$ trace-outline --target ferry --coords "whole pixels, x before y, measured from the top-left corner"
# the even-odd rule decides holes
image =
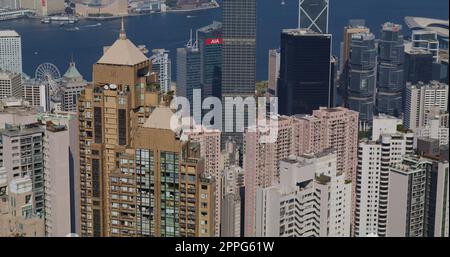
[[[44,17],[41,21],[42,23],[47,24],[54,22],[58,22],[59,24],[64,23],[74,24],[75,23],[79,21],[80,20],[76,17],[72,16],[47,16],[49,17]]]

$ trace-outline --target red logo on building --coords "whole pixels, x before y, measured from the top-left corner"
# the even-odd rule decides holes
[[[221,44],[223,43],[223,39],[221,38],[208,38],[207,40],[206,38],[205,45],[212,45]]]
[[[46,0],[41,0],[41,6],[44,7],[46,6]]]

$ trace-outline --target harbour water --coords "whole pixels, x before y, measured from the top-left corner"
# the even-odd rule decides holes
[[[49,24],[42,24],[39,19],[18,19],[20,20],[0,21],[0,30],[13,29],[22,35],[24,72],[34,77],[34,71],[39,64],[46,62],[52,62],[64,73],[73,54],[78,68],[87,80],[91,80],[92,66],[102,55],[103,47],[112,44],[118,36],[120,20],[106,20],[102,21],[82,20],[75,24],[66,24],[62,27],[59,23]],[[342,38],[343,27],[347,24],[349,19],[366,19],[366,23],[377,36],[382,22],[389,21],[404,24],[403,20],[405,16],[418,16],[448,19],[449,0],[330,0],[330,25],[329,32],[333,34],[333,51],[335,55],[339,55],[339,43]],[[160,48],[170,49],[173,62],[172,72],[176,72],[175,65],[176,48],[181,47],[188,41],[190,31],[209,24],[213,21],[221,19],[221,9],[212,9],[185,13],[173,13],[128,17],[126,21],[127,36],[137,45],[145,44],[149,49]],[[282,0],[258,0],[257,80],[267,79],[267,50],[279,47],[280,33],[283,28],[293,28],[297,26],[298,0],[284,0],[285,4],[281,4]],[[410,33],[405,25],[404,32],[406,36]]]

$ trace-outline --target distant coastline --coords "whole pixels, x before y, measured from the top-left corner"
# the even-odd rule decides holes
[[[209,5],[205,6],[201,6],[193,8],[179,9],[167,9],[166,11],[162,12],[161,11],[145,13],[130,13],[126,15],[120,16],[115,16],[111,15],[111,16],[106,15],[102,16],[87,16],[89,17],[81,16],[75,16],[80,20],[110,20],[119,19],[123,17],[128,17],[143,16],[159,14],[170,13],[186,13],[205,10],[220,8],[220,4],[215,0],[213,0]],[[15,19],[29,18],[40,19],[45,18],[41,16],[34,16],[28,15],[26,16],[22,16],[11,18],[4,19],[0,19],[0,22]]]

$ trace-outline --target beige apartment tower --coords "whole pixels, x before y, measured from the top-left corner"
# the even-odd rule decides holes
[[[170,129],[170,119],[173,114],[172,110],[159,104],[160,97],[156,84],[157,78],[149,73],[151,66],[149,60],[126,36],[123,23],[119,39],[110,47],[93,67],[93,83],[85,88],[78,101],[80,146],[81,236],[211,236],[214,230],[214,180],[203,174],[204,167],[203,160],[195,150],[196,145],[181,140],[179,134]]]

